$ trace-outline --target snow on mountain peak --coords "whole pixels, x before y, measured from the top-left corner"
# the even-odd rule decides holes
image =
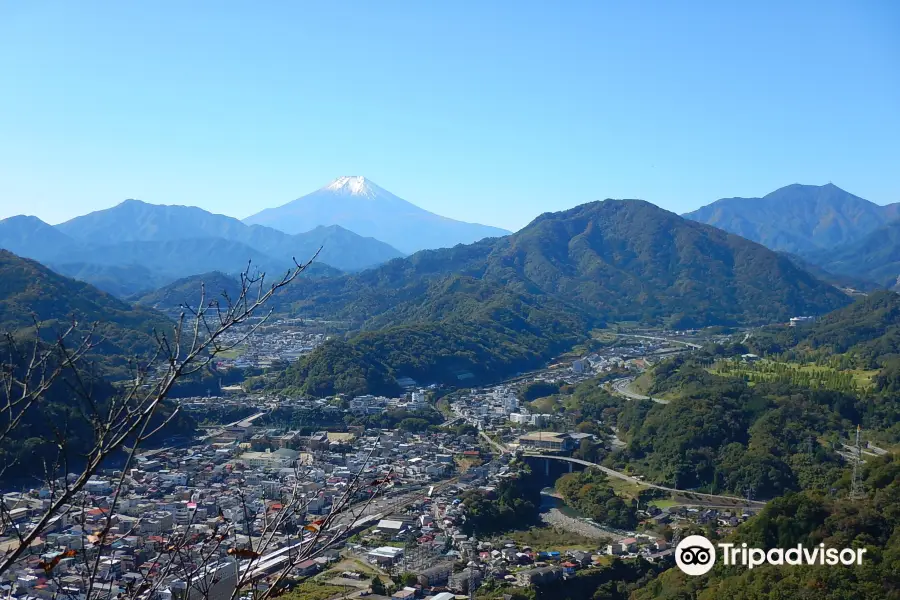
[[[374,198],[377,194],[378,186],[369,181],[364,176],[343,176],[334,180],[323,189],[338,193],[345,195],[360,196]]]

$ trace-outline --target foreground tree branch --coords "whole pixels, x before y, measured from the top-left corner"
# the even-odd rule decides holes
[[[151,355],[129,361],[131,380],[117,386],[110,398],[97,397],[97,367],[90,359],[103,340],[96,335],[97,324],[84,328],[75,320],[50,343],[44,340],[45,332],[39,321],[35,319],[32,335],[25,339],[10,333],[5,336],[4,362],[0,366],[0,443],[8,442],[27,417],[46,403],[49,392],[60,388],[76,402],[79,415],[91,425],[92,439],[89,450],[80,457],[80,467],[72,477],[68,470],[73,453],[69,447],[71,423],[46,423],[48,436],[52,436],[59,450],[56,464],[48,470],[45,483],[50,492],[43,511],[29,530],[19,531],[5,507],[0,513],[0,524],[7,530],[14,529],[18,543],[0,558],[0,575],[5,574],[44,533],[54,519],[71,511],[88,482],[110,458],[124,451],[125,455],[110,506],[103,507],[107,518],[95,536],[101,541],[109,534],[123,490],[123,483],[140,446],[179,415],[179,406],[166,406],[165,413],[161,410],[177,382],[208,367],[220,353],[234,347],[235,343],[222,343],[227,331],[256,319],[241,340],[253,335],[272,313],[271,307],[261,316],[265,306],[277,292],[300,276],[318,256],[318,251],[308,262],[294,262],[294,267],[272,283],[267,283],[265,273],[253,272],[251,264],[241,275],[239,296],[208,299],[205,286],[201,287],[199,303],[184,303],[171,332],[154,332],[155,347]],[[99,553],[91,570],[99,568]]]

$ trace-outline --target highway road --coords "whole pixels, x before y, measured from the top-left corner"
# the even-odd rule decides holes
[[[597,469],[610,476],[643,486],[664,491],[675,494],[690,495],[696,496],[707,500],[720,501],[725,501],[731,503],[737,502],[747,504],[747,499],[731,496],[702,493],[689,490],[685,490],[649,483],[626,474],[598,464],[570,457],[555,455],[548,455],[536,453],[525,453],[525,456],[570,462],[584,466]],[[766,502],[762,501],[750,501],[750,504],[758,508],[765,506]]]
[[[614,392],[628,399],[637,400],[652,400],[657,403],[664,404],[668,404],[670,401],[658,398],[654,398],[631,391],[628,387],[634,380],[631,378],[624,378],[613,381],[611,387]]]
[[[617,333],[616,335],[622,337],[626,337],[651,340],[660,341],[683,345],[695,349],[699,349],[703,346],[696,344],[679,340],[662,337]]]

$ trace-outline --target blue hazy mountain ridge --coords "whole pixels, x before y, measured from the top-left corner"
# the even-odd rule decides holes
[[[105,245],[123,242],[179,240],[201,238],[217,238],[241,243],[267,255],[283,260],[295,257],[300,261],[310,257],[320,245],[324,246],[318,261],[341,270],[360,270],[403,255],[400,251],[379,240],[365,237],[339,227],[321,228],[310,226],[292,236],[270,227],[250,226],[232,217],[212,213],[196,207],[155,205],[135,200],[127,200],[117,206],[78,217],[57,226],[57,229],[75,240],[94,245]]]
[[[356,271],[402,256],[401,252],[378,240],[363,237],[338,226],[320,227],[293,236],[264,226],[249,226],[234,218],[214,214],[195,207],[154,205],[135,200],[128,200],[114,207],[81,216],[54,227],[33,216],[16,216],[0,221],[0,246],[18,255],[40,261],[64,274],[93,284],[105,291],[121,296],[143,293],[182,277],[219,270],[230,273],[241,272],[252,259],[254,267],[272,273],[290,268],[294,260],[307,261],[321,247],[321,252],[308,274],[314,276],[335,275],[342,271]]]
[[[896,289],[900,288],[900,220],[895,220],[874,230],[861,239],[835,248],[816,251],[808,254],[808,259],[831,273],[848,276],[863,277],[884,287]]]
[[[171,275],[136,264],[116,264],[112,265],[80,262],[68,262],[60,263],[48,262],[44,264],[57,273],[76,280],[87,283],[101,290],[120,298],[128,298],[136,294],[145,293],[156,289],[166,284],[171,279]]]
[[[790,252],[807,258],[818,251],[848,244],[860,240],[875,230],[900,216],[900,203],[881,206],[854,195],[832,184],[820,186],[793,184],[779,189],[761,198],[724,198],[682,216],[714,226],[762,244],[772,249]]]
[[[19,215],[0,220],[0,247],[21,256],[41,261],[51,257],[60,256],[77,245],[77,241],[35,216]]]
[[[339,225],[360,235],[375,237],[406,253],[427,249],[451,247],[461,243],[472,243],[485,238],[509,235],[509,231],[496,227],[459,221],[432,213],[398,197],[361,176],[345,176],[337,179],[320,189],[281,206],[266,209],[244,219],[244,223],[264,225],[290,233],[306,231],[315,225]]]
[[[294,266],[291,258],[283,255],[279,257],[268,255],[240,242],[218,238],[193,238],[159,241],[130,241],[72,249],[66,256],[73,263],[84,263],[96,265],[117,266],[135,265],[168,276],[172,279],[200,273],[215,271],[237,273],[246,268],[257,269],[272,274],[284,272]],[[343,272],[321,262],[316,262],[311,274],[334,276]],[[308,255],[314,254],[314,248]]]

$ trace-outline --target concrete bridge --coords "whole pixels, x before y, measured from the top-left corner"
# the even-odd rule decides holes
[[[748,503],[746,498],[731,496],[703,493],[690,490],[685,490],[649,483],[629,475],[592,462],[566,456],[525,452],[524,457],[533,467],[543,468],[544,477],[550,477],[552,473],[561,474],[559,468],[553,469],[550,462],[560,463],[564,471],[572,472],[576,469],[580,471],[589,468],[597,469],[610,477],[630,482],[644,487],[661,490],[674,494],[686,495],[700,498],[708,504],[724,503],[730,506],[740,505],[749,505],[758,509],[764,507],[767,502],[754,500]]]

